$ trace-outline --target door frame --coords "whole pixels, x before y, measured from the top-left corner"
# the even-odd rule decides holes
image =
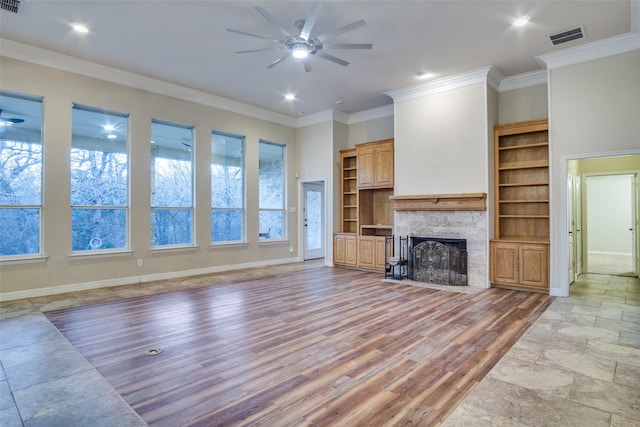
[[[315,180],[313,181],[303,181],[301,184],[301,197],[300,222],[301,226],[300,241],[300,256],[301,260],[325,258],[327,257],[327,247],[328,243],[326,238],[327,234],[327,199],[325,181]],[[314,256],[307,259],[306,240],[307,236],[305,223],[306,215],[306,198],[307,188],[312,186],[321,187],[322,196],[321,219],[321,228],[322,256]]]
[[[568,259],[569,261],[569,247],[568,240],[569,236],[568,217],[569,213],[568,204],[568,189],[566,184],[568,177],[570,160],[579,160],[596,158],[613,157],[635,155],[640,155],[640,150],[636,149],[618,151],[594,153],[589,153],[577,155],[564,155],[560,156],[560,178],[559,205],[557,209],[553,206],[553,199],[550,208],[553,213],[558,212],[559,215],[557,220],[552,213],[551,223],[551,254],[550,258],[551,276],[551,282],[558,281],[559,285],[551,288],[550,295],[555,296],[568,297],[570,284]],[[552,173],[550,185],[551,187],[551,195],[553,195],[554,178]],[[629,171],[639,173],[639,171]],[[585,224],[581,224],[583,229]],[[636,241],[637,246],[640,243]],[[640,253],[639,249],[636,253]]]

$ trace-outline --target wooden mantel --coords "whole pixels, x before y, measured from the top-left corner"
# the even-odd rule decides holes
[[[398,211],[482,211],[486,210],[486,193],[459,193],[455,194],[442,194],[420,195],[394,196],[388,197],[392,203],[393,210]]]

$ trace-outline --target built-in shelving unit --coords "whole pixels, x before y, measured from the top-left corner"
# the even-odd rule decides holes
[[[365,269],[380,270],[385,269],[385,237],[393,234],[393,212],[390,198],[393,194],[394,179],[393,162],[393,139],[357,144],[355,149],[341,151],[340,171],[341,175],[341,231],[334,235],[334,263],[338,265],[355,266]]]
[[[496,126],[494,130],[495,204],[495,238],[491,243],[491,281],[493,285],[541,291],[548,291],[548,264],[550,211],[549,210],[549,158],[548,121],[544,119]]]

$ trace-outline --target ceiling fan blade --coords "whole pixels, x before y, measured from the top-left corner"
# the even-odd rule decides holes
[[[268,40],[276,42],[280,42],[280,40],[275,39],[247,32],[228,28],[228,29],[225,30],[227,31],[243,35],[254,37],[256,38]]]
[[[299,36],[307,42],[309,38],[314,25],[317,18],[320,7],[320,4],[317,2],[313,2],[311,10],[305,21],[304,27],[302,29]]]
[[[323,44],[324,49],[325,48],[340,49],[370,49],[372,48],[372,44],[365,44],[345,43],[327,43]]]
[[[289,53],[287,53],[287,54],[281,57],[266,67],[269,69],[273,67],[290,56],[292,55]]]
[[[308,58],[307,58],[303,60],[303,64],[306,72],[308,72],[312,71],[312,68],[310,62]]]
[[[353,23],[332,31],[327,32],[316,37],[322,43],[328,40],[346,32],[359,28],[366,25],[366,22],[362,19]]]
[[[329,54],[321,50],[315,54],[323,58],[331,61],[340,65],[346,66],[350,63],[346,61]]]
[[[3,118],[2,115],[2,109],[0,109],[0,122],[15,124],[23,123],[25,121],[24,119],[16,118]]]
[[[296,38],[287,30],[265,10],[261,7],[256,5],[255,9],[261,14],[269,21],[275,26],[277,27],[280,32],[288,38],[292,39]]]
[[[265,51],[280,50],[287,49],[284,47],[274,47],[272,48],[255,49],[251,50],[236,51],[235,53],[240,54],[258,52]]]

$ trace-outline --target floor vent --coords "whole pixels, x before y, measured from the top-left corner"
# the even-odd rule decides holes
[[[1,10],[5,10],[16,14],[21,12],[23,4],[23,0],[0,0],[0,8]]]
[[[549,36],[550,41],[554,45],[565,43],[573,40],[580,39],[585,37],[585,33],[583,27],[579,27],[572,29],[555,34]]]

